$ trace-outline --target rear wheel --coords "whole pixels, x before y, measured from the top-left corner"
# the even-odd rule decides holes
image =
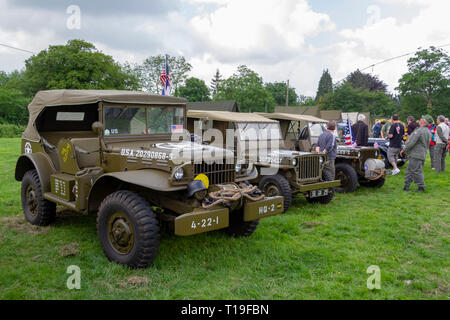
[[[146,267],[152,263],[158,253],[160,241],[160,232],[159,223],[155,214],[146,200],[134,192],[126,191],[118,191],[105,198],[100,206],[98,215],[97,224],[99,239],[103,250],[108,259],[117,263],[127,265],[132,268],[142,268]]]
[[[284,212],[286,212],[290,206],[292,201],[292,191],[288,181],[285,177],[279,174],[269,176],[264,176],[261,180],[259,184],[259,188],[265,195],[269,197],[276,196],[284,196]]]
[[[341,182],[341,186],[337,187],[336,186],[336,191],[342,193],[354,192],[356,189],[358,185],[358,177],[356,172],[353,167],[345,163],[339,163],[335,165],[336,179],[340,180]]]
[[[42,226],[46,226],[55,220],[56,212],[56,204],[44,199],[43,197],[40,180],[38,175],[37,170],[31,170],[26,172],[22,180],[21,191],[21,197],[24,214],[27,221],[34,225]]]

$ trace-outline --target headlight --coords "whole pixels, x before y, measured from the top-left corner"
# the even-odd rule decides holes
[[[324,161],[323,157],[318,158],[321,159],[319,161],[321,165]]]
[[[243,166],[239,163],[237,163],[235,167],[236,174],[237,173],[239,173],[241,171],[242,167]]]
[[[174,174],[175,179],[179,180],[183,178],[184,174],[184,170],[181,168],[180,168],[176,170]]]
[[[358,152],[358,158],[362,157],[361,156],[361,152]]]
[[[298,159],[294,158],[292,160],[292,165],[295,166],[296,166],[297,162],[297,160]]]

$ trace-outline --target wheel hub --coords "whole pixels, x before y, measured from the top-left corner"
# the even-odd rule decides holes
[[[277,196],[280,195],[280,192],[277,186],[273,184],[267,184],[264,189],[264,194],[269,197]]]
[[[37,214],[38,204],[38,203],[35,191],[34,190],[31,185],[27,187],[26,194],[26,203],[30,213],[34,216]]]
[[[133,246],[134,240],[134,235],[132,226],[129,220],[124,214],[120,213],[115,213],[110,217],[108,225],[108,234],[110,242],[113,248],[118,252],[122,254],[126,254],[130,252]]]

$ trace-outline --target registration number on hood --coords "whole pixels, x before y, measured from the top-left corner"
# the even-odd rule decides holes
[[[171,160],[172,160],[173,156],[173,154],[172,153],[160,152],[145,150],[122,149],[121,149],[121,153],[120,151],[121,156],[134,157],[139,158],[150,159]]]

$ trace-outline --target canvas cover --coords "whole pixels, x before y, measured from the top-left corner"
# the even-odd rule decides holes
[[[190,118],[202,119],[207,117],[209,121],[210,120],[229,122],[241,122],[256,123],[254,122],[263,123],[274,123],[278,121],[269,119],[260,115],[256,113],[241,113],[222,111],[216,111],[194,110],[187,110],[187,117]]]
[[[35,121],[44,108],[68,105],[75,105],[94,104],[100,102],[134,104],[157,105],[186,105],[186,99],[167,96],[155,95],[138,91],[114,90],[48,90],[46,91],[39,91],[31,102],[28,107],[29,113],[29,119],[27,127],[22,136],[23,139],[34,141],[40,141],[40,136],[35,126]]]
[[[320,118],[308,115],[297,114],[279,113],[261,113],[262,116],[272,119],[281,120],[298,121],[317,122],[321,122],[326,123],[329,121]]]

